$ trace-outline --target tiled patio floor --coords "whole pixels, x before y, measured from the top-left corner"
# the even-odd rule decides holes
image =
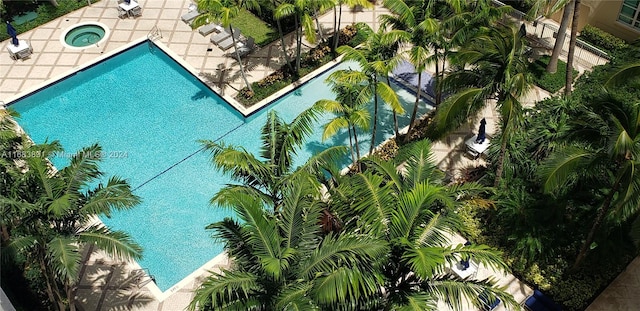
[[[0,102],[7,103],[54,80],[58,79],[79,68],[148,35],[156,25],[163,35],[157,39],[178,55],[201,75],[207,75],[215,81],[219,78],[217,68],[231,68],[225,86],[209,81],[209,85],[229,99],[243,86],[236,61],[208,41],[209,37],[203,37],[179,19],[186,12],[191,0],[148,0],[139,2],[143,8],[143,14],[140,18],[119,19],[114,0],[104,0],[83,9],[76,11],[26,33],[19,34],[19,38],[30,42],[35,50],[32,57],[26,60],[12,61],[6,51],[7,40],[0,45]],[[85,255],[85,263],[82,269],[82,278],[77,291],[80,310],[121,310],[129,308],[137,310],[171,311],[184,310],[193,296],[192,291],[199,285],[198,280],[206,274],[205,270],[228,264],[227,260],[218,258],[213,260],[172,290],[162,293],[150,283],[141,288],[135,285],[135,278],[131,273],[131,267],[111,260],[99,253],[89,257]],[[435,143],[433,148],[440,167],[455,174],[460,168],[484,164],[483,159],[469,159],[464,155],[463,142],[479,124],[477,120],[447,137],[445,141]],[[109,27],[111,33],[104,43],[82,50],[67,48],[61,43],[60,38],[64,31],[74,24],[83,22],[99,22]],[[279,42],[262,48],[247,57],[248,79],[255,82],[264,77],[283,64]],[[343,26],[357,21],[366,22],[377,28],[379,15],[387,12],[385,8],[378,6],[372,10],[354,12],[345,7],[343,11]],[[505,285],[518,301],[523,301],[532,290],[511,276],[484,270],[479,274],[480,278],[488,273],[499,277],[501,285]],[[494,110],[488,108],[482,114],[487,120],[487,135],[494,134],[498,118]],[[530,103],[549,95],[536,88],[527,98]],[[325,29],[332,29],[333,14],[326,14],[320,18]],[[289,51],[293,48],[293,36],[288,36],[287,41]]]

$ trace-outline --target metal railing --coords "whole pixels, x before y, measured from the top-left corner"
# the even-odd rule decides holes
[[[542,21],[540,17],[535,20],[531,23],[526,20],[526,13],[513,9],[510,16],[527,25],[527,32],[533,35],[542,42],[545,42],[546,47],[551,49],[553,48],[559,27],[553,24]],[[576,49],[574,55],[577,62],[586,67],[590,68],[596,65],[601,65],[606,63],[610,60],[610,56],[605,52],[590,44],[578,38],[576,41]],[[565,38],[561,55],[567,56],[568,52],[570,37],[570,30],[569,33],[565,33]],[[497,0],[492,0],[492,3],[497,6],[505,6],[506,4]]]
[[[158,38],[162,38],[163,37],[161,32],[159,28],[158,28],[156,24],[150,31],[147,36],[148,39],[153,41],[154,40]]]

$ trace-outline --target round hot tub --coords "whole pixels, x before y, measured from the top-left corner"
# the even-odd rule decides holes
[[[77,24],[67,29],[62,35],[61,40],[65,46],[76,48],[86,48],[92,46],[97,45],[107,37],[108,33],[108,29],[105,24],[97,23],[84,23],[82,24]]]

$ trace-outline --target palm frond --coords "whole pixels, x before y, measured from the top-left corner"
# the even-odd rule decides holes
[[[55,237],[48,242],[46,247],[50,263],[49,267],[54,270],[53,273],[60,278],[60,281],[64,283],[74,283],[77,279],[79,274],[80,268],[81,255],[78,249],[78,247],[74,240],[64,237],[58,236],[60,237]]]
[[[133,238],[123,231],[113,231],[102,225],[93,225],[77,233],[78,235],[78,240],[87,244],[94,244],[96,247],[105,252],[114,258],[125,260],[138,259],[142,258],[142,247],[133,240]]]

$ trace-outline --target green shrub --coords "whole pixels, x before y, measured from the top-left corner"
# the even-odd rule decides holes
[[[624,40],[602,30],[598,28],[587,24],[581,32],[579,38],[603,50],[608,53],[611,53],[620,50],[626,49],[628,45]]]
[[[567,64],[559,59],[556,73],[550,74],[545,71],[550,59],[550,56],[545,56],[530,64],[529,67],[530,71],[534,78],[534,83],[540,87],[554,94],[565,86]],[[577,77],[579,71],[573,70],[573,80]]]
[[[20,25],[13,25],[18,33],[20,34],[35,28],[59,17],[83,7],[87,6],[87,1],[83,0],[80,1],[76,0],[58,0],[58,5],[56,8],[48,2],[39,5],[35,12],[39,15],[33,20]],[[0,42],[10,38],[6,30],[6,23],[0,23]],[[93,4],[97,0],[90,0]]]

